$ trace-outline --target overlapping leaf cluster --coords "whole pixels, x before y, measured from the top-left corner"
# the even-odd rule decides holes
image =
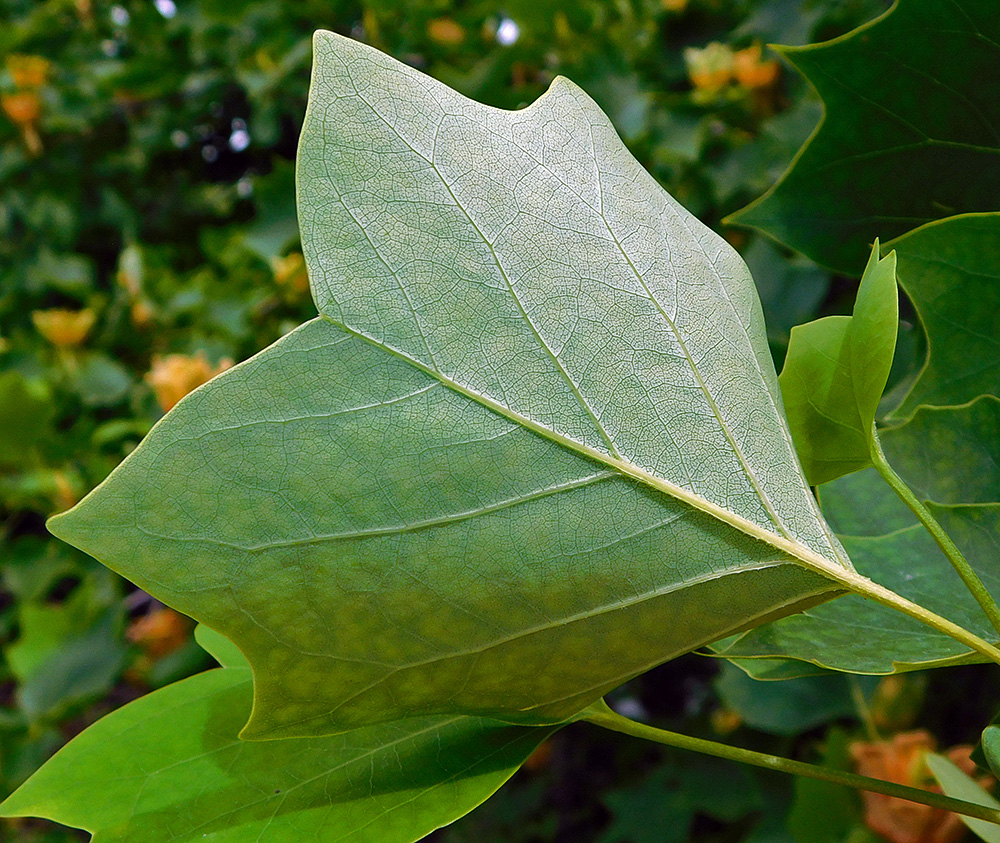
[[[997,437],[1000,415],[1000,360],[996,316],[1000,282],[1000,205],[995,192],[976,193],[998,169],[989,163],[1000,157],[1000,135],[988,115],[998,102],[974,81],[969,68],[980,61],[1000,66],[1000,23],[988,3],[966,2],[956,11],[904,1],[873,24],[834,42],[788,53],[824,96],[826,118],[782,181],[766,197],[735,217],[801,249],[817,260],[859,269],[865,237],[907,232],[880,247],[883,255],[895,253],[898,278],[926,335],[925,360],[882,402],[883,442],[888,460],[945,527],[994,596],[1000,596],[995,560],[1000,533],[1000,490],[997,486]],[[996,636],[984,616],[915,518],[870,468],[819,488],[822,506],[860,572],[987,637]],[[846,598],[744,635],[724,649],[730,655],[780,655],[842,670],[875,673],[975,660],[960,644],[855,596]],[[826,436],[825,458],[856,461],[816,472],[813,482],[822,483],[867,464],[863,425],[850,429],[843,419],[829,419],[830,408],[825,423],[839,426],[841,441]],[[834,384],[813,392],[790,371],[781,375],[789,405],[849,404]],[[871,85],[855,74],[858,67],[892,69],[890,86]],[[806,194],[823,197],[820,226],[811,214],[791,214],[787,207],[807,205]],[[879,167],[888,160],[928,179],[887,178]],[[916,226],[934,207],[937,220]],[[987,211],[946,216],[949,210]],[[924,212],[902,214],[901,208],[924,208]],[[820,322],[796,330],[820,331]],[[764,660],[760,670],[773,670],[773,663]],[[752,660],[741,664],[759,674]],[[845,175],[831,182],[832,170]],[[935,16],[947,14],[948,27]],[[928,155],[940,163],[928,168]],[[878,182],[865,180],[878,171]]]

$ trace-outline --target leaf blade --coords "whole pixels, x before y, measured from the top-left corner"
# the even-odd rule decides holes
[[[1000,803],[952,761],[942,755],[928,752],[924,757],[925,762],[946,795],[988,807],[1000,809]],[[1000,825],[960,815],[960,819],[981,839],[990,843],[1000,843]]]
[[[824,265],[854,276],[861,270],[866,250],[875,237],[893,238],[922,224],[954,214],[996,210],[1000,148],[998,103],[990,87],[975,80],[992,77],[1000,52],[1000,29],[989,0],[964,0],[959,4],[928,5],[917,0],[899,0],[884,14],[867,24],[827,43],[781,50],[786,58],[804,74],[824,101],[824,117],[780,181],[759,199],[727,219],[733,223],[755,227]]]
[[[877,239],[859,288],[852,316],[829,316],[793,328],[783,369],[779,379],[793,439],[806,477],[811,485],[820,485],[871,465],[872,437],[877,407],[888,379],[895,349],[898,320],[898,298],[895,276],[895,253],[880,259]]]
[[[212,839],[274,841],[307,838],[410,843],[463,815],[490,796],[553,730],[511,726],[470,718],[427,718],[382,726],[330,738],[244,743],[237,736],[251,706],[250,670],[227,668],[209,671],[160,689],[103,718],[67,745],[0,806],[0,816],[40,816],[92,832],[97,843],[161,843]]]
[[[183,400],[103,486],[50,528],[237,643],[254,667],[256,702],[245,737],[321,734],[416,713],[459,711],[533,722],[562,721],[626,678],[707,641],[831,596],[836,585],[794,563],[847,577],[851,566],[825,524],[798,468],[783,416],[753,283],[734,250],[688,215],[640,169],[590,98],[565,80],[521,113],[489,110],[363,45],[320,32],[312,98],[298,163],[302,242],[321,316]],[[493,182],[513,178],[504,193]]]

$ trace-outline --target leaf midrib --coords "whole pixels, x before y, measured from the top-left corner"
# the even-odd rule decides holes
[[[593,125],[589,123],[592,157],[598,177],[597,185],[601,203],[600,209],[595,209],[608,234],[648,299],[674,336],[697,385],[735,455],[743,472],[772,522],[783,536],[794,541],[738,444],[705,382],[678,328],[649,287],[612,228],[604,212],[604,191],[600,180],[601,170],[596,158],[596,145],[593,138]],[[355,86],[356,95],[381,122],[415,155],[426,163],[434,172],[456,207],[464,216],[489,251],[493,262],[504,281],[522,319],[540,345],[551,359],[580,406],[591,420],[613,458],[625,462],[623,456],[557,355],[543,338],[528,315],[493,245],[458,198],[436,162],[435,149],[443,118],[437,125],[430,158],[418,151],[363,95]],[[405,286],[384,259],[344,202],[340,192],[336,191],[342,205],[365,236],[401,289]],[[406,299],[434,368],[438,371],[421,326],[418,314],[407,294]],[[565,187],[565,182],[546,165],[513,141],[515,146]],[[334,181],[327,170],[327,178],[333,186]],[[540,98],[528,108],[537,107]]]
[[[358,330],[322,312],[318,317],[339,329],[374,346],[439,381],[448,388],[519,425],[574,452],[616,471],[713,517],[738,531],[767,544],[791,556],[806,568],[841,583],[854,582],[860,579],[853,571],[813,550],[795,539],[777,534],[693,492],[627,461],[612,456],[552,429],[530,418],[459,382],[377,338]]]

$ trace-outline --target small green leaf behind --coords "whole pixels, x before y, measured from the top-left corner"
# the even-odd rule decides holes
[[[899,282],[915,307],[927,337],[927,359],[901,404],[890,415],[899,422],[910,418],[920,405],[949,406],[967,404],[982,395],[1000,396],[1000,337],[997,330],[997,314],[1000,310],[1000,212],[958,216],[925,225],[886,245],[897,253]]]
[[[244,666],[211,670],[158,690],[104,717],[64,747],[0,807],[0,816],[38,816],[92,832],[96,843],[170,843],[206,840],[270,843],[304,840],[334,840],[355,843],[411,843],[473,809],[508,779],[553,728],[518,727],[469,717],[416,718],[330,737],[245,743],[238,738],[252,703],[251,672]],[[234,648],[209,629],[198,636],[221,661],[235,659]]]
[[[992,808],[1000,809],[1000,802],[987,792],[975,781],[949,759],[936,753],[927,753],[924,757],[924,761],[945,794],[955,798]],[[961,820],[980,838],[988,843],[1000,843],[1000,825],[960,815]]]
[[[871,439],[876,412],[891,369],[898,327],[898,297],[895,275],[896,259],[892,252],[880,259],[877,239],[859,287],[853,315],[827,317],[793,328],[783,369],[779,379],[790,428],[804,472],[811,485],[819,485],[871,465]]]
[[[864,682],[867,690],[872,690],[873,679],[849,677],[841,673],[823,672],[818,675],[792,678],[782,681],[758,681],[733,664],[725,662],[713,685],[720,699],[727,707],[739,715],[742,722],[754,729],[778,735],[795,735],[830,721],[843,718],[857,719],[857,707],[851,685],[852,681]]]
[[[919,498],[943,504],[977,504],[1000,503],[1000,398],[984,395],[967,404],[951,407],[920,406],[904,427],[886,430],[881,435],[883,449],[890,463]]]
[[[606,794],[603,801],[612,815],[612,823],[598,839],[598,843],[684,843],[690,839],[692,823],[697,815],[707,816],[724,823],[732,823],[764,807],[763,795],[751,768],[707,756],[684,753],[669,753],[661,765],[641,780]],[[726,781],[726,787],[719,788],[720,779]]]
[[[855,843],[859,829],[863,828],[861,806],[857,791],[850,788],[825,781],[802,777],[797,777],[794,782],[794,801],[787,819],[788,830],[797,843]],[[834,726],[826,733],[821,762],[825,768],[846,771],[851,769],[849,750],[850,739],[848,733],[841,728]]]

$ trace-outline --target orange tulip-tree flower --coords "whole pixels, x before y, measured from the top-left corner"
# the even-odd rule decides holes
[[[957,815],[940,809],[876,793],[863,792],[865,824],[891,843],[957,843],[965,833],[965,827]],[[927,731],[919,730],[896,735],[891,741],[851,744],[850,752],[859,772],[863,775],[939,792],[924,763],[924,754],[936,750],[936,740]],[[971,747],[959,746],[946,751],[947,757],[968,774],[973,774],[977,766],[970,760]]]
[[[163,356],[154,354],[151,369],[144,378],[151,386],[162,409],[167,412],[174,406],[188,393],[233,365],[232,359],[224,359],[214,368],[202,351],[195,355],[171,354]]]
[[[0,105],[7,116],[20,130],[26,146],[31,155],[38,155],[42,148],[38,127],[42,109],[42,100],[37,90],[46,84],[51,64],[48,60],[40,56],[11,54],[4,59],[5,67],[17,90],[0,95]]]
[[[158,659],[178,649],[184,644],[191,632],[193,624],[188,618],[167,607],[161,607],[132,622],[127,633],[129,640],[139,645],[150,659]]]
[[[88,308],[78,311],[57,308],[32,312],[32,320],[39,333],[52,344],[60,348],[76,347],[83,343],[93,326],[96,318],[94,311]]]
[[[778,78],[781,68],[776,60],[761,61],[762,48],[759,43],[745,49],[737,51],[733,57],[733,72],[737,83],[741,86],[748,89],[764,88],[773,84]]]
[[[684,58],[687,65],[689,77],[693,85],[697,90],[710,93],[718,91],[731,81],[734,69],[734,54],[729,46],[718,42],[711,42],[704,48],[688,48],[684,50]]]
[[[430,39],[440,44],[451,46],[459,45],[464,41],[466,33],[464,28],[451,18],[442,17],[431,20],[427,25],[427,34]]]
[[[309,281],[304,259],[302,252],[292,252],[286,256],[274,258],[271,263],[276,284],[284,290],[293,298],[297,298],[309,291]]]

